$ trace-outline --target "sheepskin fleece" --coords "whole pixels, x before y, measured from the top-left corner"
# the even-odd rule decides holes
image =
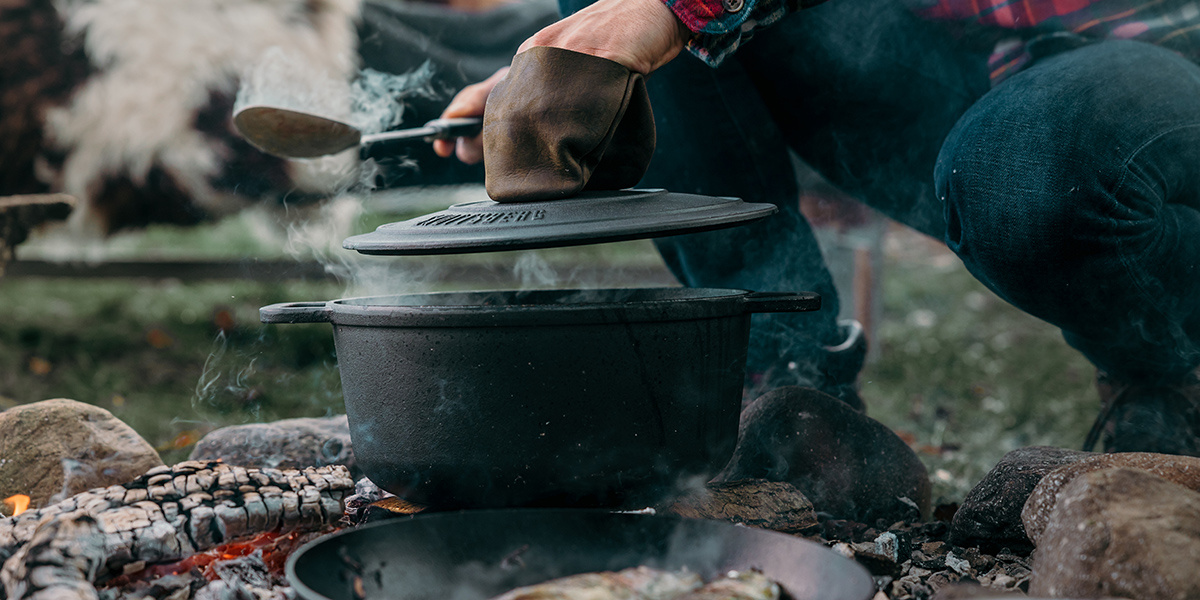
[[[310,68],[314,74],[348,82],[356,70],[356,25],[360,0],[59,0],[53,4],[61,19],[66,40],[82,47],[93,70],[64,104],[46,111],[45,132],[46,146],[61,158],[47,165],[39,175],[53,189],[82,199],[70,222],[76,227],[104,232],[117,227],[100,198],[108,182],[127,179],[134,188],[146,185],[152,170],[206,215],[218,215],[255,199],[241,196],[236,186],[218,185],[234,156],[232,122],[224,118],[218,131],[202,130],[200,114],[218,97],[231,98],[236,95],[239,78],[269,50],[281,51]],[[312,187],[325,184],[292,164],[278,165],[292,180]]]

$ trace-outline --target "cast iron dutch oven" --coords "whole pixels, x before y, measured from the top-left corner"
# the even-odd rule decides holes
[[[356,462],[374,483],[408,500],[442,509],[517,506],[646,506],[688,479],[715,473],[731,455],[736,438],[751,314],[819,309],[820,297],[812,293],[760,293],[721,289],[664,288],[441,293],[278,304],[260,309],[265,323],[331,322]]]
[[[517,587],[575,574],[647,566],[670,570],[687,569],[709,580],[730,570],[756,569],[777,582],[792,600],[868,600],[875,593],[873,579],[862,566],[820,545],[794,536],[721,522],[570,509],[509,509],[430,514],[362,526],[318,539],[292,554],[286,566],[287,578],[304,600],[369,600],[379,598],[398,600],[485,600]],[[596,597],[575,589],[578,598]]]

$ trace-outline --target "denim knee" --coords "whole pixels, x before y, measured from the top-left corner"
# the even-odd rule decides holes
[[[944,142],[935,167],[935,190],[944,207],[947,225],[946,243],[983,282],[1007,297],[1025,286],[1046,287],[1047,268],[1061,271],[1085,259],[1094,268],[1121,269],[1115,247],[1154,219],[1168,199],[1191,185],[1188,172],[1171,173],[1171,169],[1190,168],[1191,161],[1172,156],[1166,148],[1154,149],[1159,155],[1145,161],[1155,173],[1136,173],[1141,152],[1156,141],[1163,147],[1169,133],[1190,122],[1200,122],[1200,109],[1193,108],[1195,92],[1181,91],[1179,81],[1193,80],[1187,85],[1200,91],[1196,66],[1161,48],[1134,42],[1104,42],[1049,58],[989,92],[961,117]],[[1114,263],[1097,265],[1095,258],[1108,254]],[[1155,97],[1158,89],[1169,90],[1170,97]]]
[[[1069,341],[1102,368],[1141,378],[1177,375],[1200,362],[1200,284],[1195,272],[1200,261],[1200,174],[1194,167],[1200,158],[1200,68],[1167,50],[1136,42],[1104,42],[1063,53],[1041,61],[992,90],[964,114],[944,142],[935,169],[935,189],[945,208],[948,245],[982,283],[1016,306],[1063,329]]]
[[[944,207],[946,227],[945,241],[976,277],[1002,296],[1028,286],[1046,275],[1047,257],[1063,257],[1077,250],[1072,239],[1076,230],[1079,205],[1073,201],[1086,201],[1087,196],[1067,166],[1056,160],[1021,160],[1035,155],[1042,135],[1016,136],[1012,131],[1013,117],[1029,119],[1032,115],[1006,115],[1004,106],[997,106],[984,118],[972,118],[968,113],[947,139],[935,167],[935,190]]]

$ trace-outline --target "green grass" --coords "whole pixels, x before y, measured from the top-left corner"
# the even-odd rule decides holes
[[[105,407],[140,432],[171,462],[185,457],[196,437],[223,425],[341,412],[341,392],[329,325],[264,326],[258,322],[257,309],[274,302],[327,299],[379,292],[379,282],[391,283],[394,291],[423,291],[447,286],[428,265],[473,262],[507,269],[527,255],[495,254],[437,258],[365,259],[336,247],[338,239],[398,217],[392,213],[353,216],[351,231],[331,229],[322,236],[332,243],[305,256],[349,261],[368,276],[350,289],[335,282],[285,282],[226,281],[184,284],[177,281],[0,279],[0,303],[8,314],[0,324],[0,407],[63,396]],[[930,468],[937,501],[957,501],[1006,451],[1035,443],[1077,448],[1095,413],[1092,366],[1063,342],[1057,330],[1007,305],[979,285],[951,255],[920,238],[905,238],[906,251],[889,253],[881,275],[882,318],[872,342],[880,351],[861,376],[862,393],[873,416],[906,437]],[[102,252],[109,257],[285,257],[287,234],[263,215],[249,214],[211,226],[185,229],[159,227],[111,240]],[[600,262],[617,268],[654,266],[659,260],[647,241],[544,251],[532,256],[531,269]],[[20,249],[21,257],[55,254],[55,247],[39,241]],[[304,216],[302,223],[323,227],[318,214]]]
[[[268,327],[258,323],[257,309],[264,304],[300,298],[328,297],[338,290],[330,284],[263,284],[236,282],[194,284],[77,280],[0,280],[0,305],[6,306],[10,316],[0,328],[0,394],[9,405],[63,396],[104,407],[136,429],[163,453],[165,460],[182,459],[187,451],[181,447],[213,428],[229,424],[302,416],[318,416],[341,411],[340,387],[329,326],[311,325]]]
[[[867,367],[861,377],[862,393],[868,404],[870,414],[911,440],[931,471],[936,500],[957,501],[1008,451],[1028,445],[1046,445],[1079,448],[1099,405],[1093,385],[1095,368],[1064,342],[1058,330],[1008,305],[983,287],[953,257],[936,263],[890,259],[883,277],[883,319],[876,336],[881,358]]]

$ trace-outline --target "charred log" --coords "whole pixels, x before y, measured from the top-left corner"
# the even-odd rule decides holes
[[[36,529],[32,538],[7,561],[0,573],[6,596],[12,598],[77,598],[81,600],[94,600],[98,593],[90,583],[105,563],[104,535],[97,520],[83,511],[75,511],[47,522]]]
[[[47,221],[65,219],[75,204],[74,198],[63,194],[34,194],[30,195],[0,196],[0,275],[2,275],[4,266],[12,257],[12,249],[24,240],[35,227]]]
[[[343,499],[354,487],[346,467],[334,466],[299,470],[251,469],[211,462],[187,461],[171,467],[157,467],[130,483],[83,492],[50,506],[0,521],[0,584],[4,584],[0,600],[40,597],[45,593],[64,598],[95,598],[94,582],[151,564],[177,561],[228,541],[274,530],[319,529],[336,524],[343,514]]]

